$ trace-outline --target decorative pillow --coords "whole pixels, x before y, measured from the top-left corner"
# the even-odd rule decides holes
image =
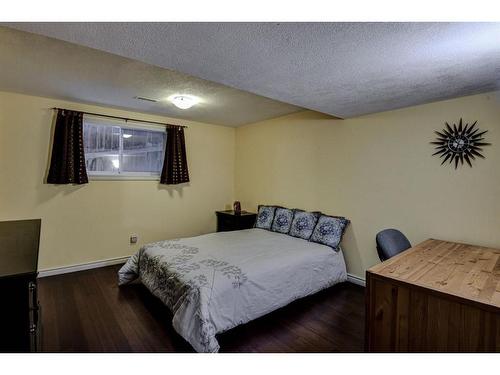
[[[272,225],[275,212],[276,208],[275,206],[269,206],[259,205],[258,210],[258,212],[256,220],[255,227],[258,228],[270,230]]]
[[[316,212],[308,212],[301,210],[294,210],[294,215],[290,230],[289,235],[307,240],[311,237],[317,221],[320,214]]]
[[[339,245],[346,227],[349,223],[349,220],[343,217],[338,217],[323,215],[322,214],[319,218],[310,240],[310,241],[326,245],[332,247],[335,251],[339,251]]]
[[[274,215],[274,219],[271,230],[277,232],[285,234],[289,233],[293,218],[294,214],[293,210],[281,207],[277,207]]]

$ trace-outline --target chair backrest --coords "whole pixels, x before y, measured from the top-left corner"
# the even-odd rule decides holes
[[[410,248],[411,244],[404,234],[398,230],[394,229],[386,229],[379,232],[376,236],[377,250],[380,260],[384,261]]]

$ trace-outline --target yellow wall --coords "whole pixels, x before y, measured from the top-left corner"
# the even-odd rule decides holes
[[[232,202],[234,194],[234,158],[235,129],[231,128],[148,115],[30,96],[0,92],[0,220],[42,218],[42,229],[39,268],[46,269],[120,257],[132,254],[143,243],[180,236],[189,236],[215,231],[215,210],[223,208]],[[191,183],[183,188],[160,186],[157,181],[92,181],[86,186],[57,186],[44,184],[49,152],[53,111],[48,109],[55,106],[72,109],[168,122],[190,126],[185,130]],[[135,246],[129,245],[129,234],[139,234],[139,243]]]
[[[241,200],[243,208],[254,210],[259,203],[277,204],[348,216],[352,221],[343,242],[349,273],[364,277],[364,270],[378,261],[373,237],[381,228],[399,227],[414,244],[430,237],[500,247],[500,107],[497,93],[484,94],[345,120],[335,120],[317,113],[307,111],[238,128],[231,128],[24,95],[0,92],[0,220],[43,218],[39,268],[47,269],[131,255],[142,244],[161,239],[209,233],[215,230],[215,210],[227,207],[235,199]],[[93,181],[83,186],[56,186],[43,183],[48,162],[54,106],[189,125],[186,136],[191,183],[183,187],[164,187],[153,181]],[[456,121],[460,116],[469,121],[477,120],[481,128],[488,129],[487,138],[494,145],[485,148],[486,160],[477,160],[471,170],[467,165],[456,170],[449,166],[441,166],[437,158],[431,156],[433,132],[442,128],[445,121]],[[139,234],[139,245],[129,245],[129,234]]]
[[[353,220],[342,243],[350,273],[363,277],[365,269],[378,262],[375,246],[375,235],[381,229],[392,227],[401,229],[415,245],[428,237],[496,247],[500,247],[500,106],[497,94],[491,93],[440,102],[346,120],[334,120],[320,114],[307,111],[238,128],[236,132],[236,176],[235,199],[241,200],[244,208],[254,210],[259,202],[322,211],[329,214],[343,215]],[[442,129],[445,121],[457,121],[461,116],[467,121],[477,120],[481,129],[488,129],[487,138],[494,146],[485,147],[486,160],[477,160],[471,170],[467,165],[455,170],[448,165],[442,167],[437,157],[432,157],[433,147],[428,143],[434,139],[434,131]]]

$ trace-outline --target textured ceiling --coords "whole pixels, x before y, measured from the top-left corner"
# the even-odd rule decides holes
[[[90,48],[0,26],[0,90],[4,90],[84,102],[93,103],[192,120],[224,125],[235,126],[271,118],[294,112],[301,109],[293,106],[219,84]],[[191,94],[200,98],[201,102],[188,110],[180,110],[165,99],[175,93]],[[157,103],[136,100],[135,95],[161,100]]]
[[[349,117],[498,89],[500,74],[500,23],[72,23],[23,23],[10,26],[88,46],[178,71],[295,105],[342,117]]]

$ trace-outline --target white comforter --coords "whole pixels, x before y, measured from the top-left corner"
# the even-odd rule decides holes
[[[266,314],[295,300],[346,280],[347,276],[344,259],[341,251],[337,252],[326,246],[285,235],[260,229],[249,229],[240,231],[214,233],[195,237],[152,243],[141,248],[119,271],[119,285],[127,284],[139,276],[144,285],[156,296],[160,298],[173,312],[173,328],[199,352],[216,352],[220,349],[215,335]]]

